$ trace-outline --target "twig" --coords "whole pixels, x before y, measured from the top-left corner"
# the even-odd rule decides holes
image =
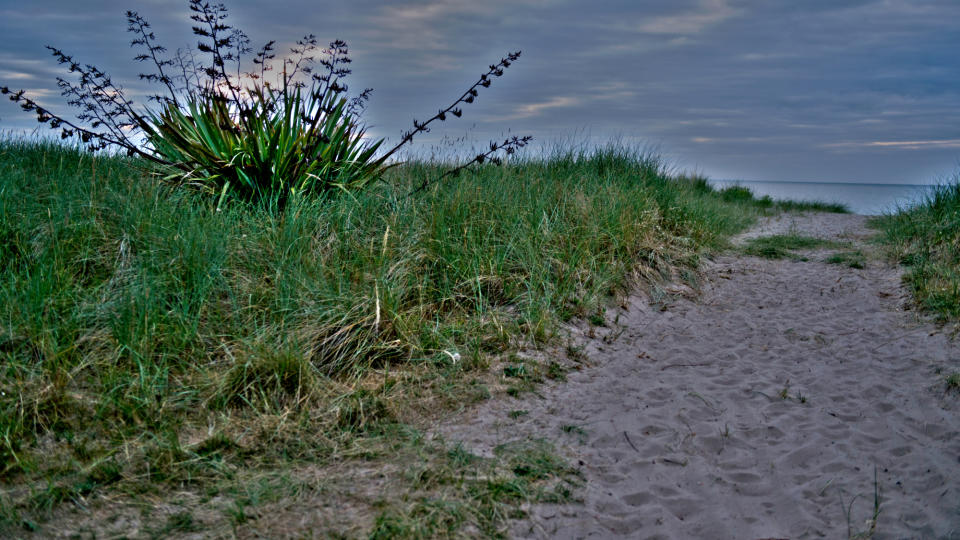
[[[506,139],[501,143],[491,142],[489,150],[476,156],[471,160],[466,163],[446,172],[434,180],[433,183],[438,182],[449,176],[455,176],[475,163],[480,164],[488,160],[495,164],[499,165],[502,161],[497,157],[491,157],[496,152],[503,149],[508,155],[514,153],[516,149],[524,147],[532,140],[532,136],[517,137],[515,136],[510,139]],[[431,182],[428,177],[416,188],[405,196],[410,197],[424,190]]]
[[[625,439],[628,443],[635,451],[639,453],[639,451],[637,447],[633,444],[626,431],[623,431],[623,436],[624,434]]]
[[[402,134],[400,142],[385,153],[385,158],[388,158],[413,139],[418,133],[430,131],[428,125],[437,120],[445,121],[447,113],[459,118],[462,114],[462,110],[457,107],[460,103],[467,104],[473,103],[478,94],[478,89],[482,87],[486,88],[491,85],[493,77],[500,77],[509,66],[519,58],[521,51],[510,53],[497,64],[489,66],[489,70],[485,73],[453,103],[422,123],[414,119],[414,128]]]

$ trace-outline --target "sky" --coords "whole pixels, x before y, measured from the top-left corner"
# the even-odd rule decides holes
[[[425,119],[453,101],[491,65],[511,51],[523,51],[519,60],[455,120],[446,122],[413,143],[420,155],[453,151],[459,138],[476,147],[509,135],[532,135],[536,142],[532,151],[614,141],[660,153],[673,168],[717,179],[924,184],[934,183],[960,171],[960,4],[957,0],[487,0],[416,1],[226,0],[231,24],[247,33],[255,48],[272,39],[281,53],[304,35],[314,33],[322,43],[341,38],[349,43],[353,73],[347,80],[352,90],[374,88],[364,119],[371,135],[396,142],[414,118]],[[153,90],[136,78],[148,66],[134,62],[124,11],[133,9],[150,22],[159,42],[171,50],[196,44],[186,0],[133,0],[123,3],[101,0],[0,0],[0,85],[22,90],[63,116],[73,116],[56,89],[56,76],[69,76],[43,46],[50,45],[105,71],[141,104]],[[35,118],[6,100],[0,102],[0,131],[33,130]]]

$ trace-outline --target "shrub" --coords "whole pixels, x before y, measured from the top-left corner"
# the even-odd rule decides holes
[[[890,255],[909,268],[905,278],[919,304],[945,321],[960,319],[960,173],[948,183],[938,186],[919,204],[875,219],[874,223],[881,231],[881,239]]]
[[[748,188],[737,185],[733,185],[722,189],[720,192],[721,197],[724,201],[731,202],[748,202],[754,199],[753,193]]]
[[[284,61],[280,78],[274,85],[265,79],[272,67],[274,40],[264,45],[253,58],[254,70],[241,74],[244,56],[252,52],[246,33],[227,24],[227,7],[198,0],[189,0],[194,34],[201,36],[196,51],[179,49],[173,57],[166,57],[147,21],[136,12],[127,10],[128,31],[135,35],[132,45],[143,50],[134,60],[152,63],[155,70],[139,77],[164,88],[163,93],[149,96],[158,108],[138,108],[106,74],[91,64],[82,65],[55,47],[47,47],[58,61],[79,77],[77,85],[58,77],[58,85],[69,104],[82,109],[75,123],[40,106],[21,90],[15,92],[4,86],[0,90],[27,111],[36,112],[38,122],[60,130],[62,138],[78,137],[92,151],[113,147],[166,167],[165,179],[198,188],[222,201],[228,196],[282,210],[293,197],[325,195],[334,190],[361,190],[391,166],[390,158],[434,122],[462,116],[461,105],[474,102],[481,87],[486,87],[520,56],[520,52],[511,53],[494,65],[455,101],[424,122],[416,121],[395,146],[379,153],[384,140],[367,141],[360,117],[373,89],[351,98],[344,80],[350,73],[347,43],[337,40],[320,52],[315,35],[304,36]],[[491,143],[488,150],[440,177],[451,175],[474,163],[499,160],[497,152],[511,153],[529,143],[530,137],[515,137]],[[319,50],[321,70],[314,71]]]

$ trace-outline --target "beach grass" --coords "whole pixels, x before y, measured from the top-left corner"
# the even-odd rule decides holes
[[[811,200],[807,201],[783,200],[774,199],[769,196],[756,197],[748,188],[741,185],[732,185],[719,189],[719,194],[724,201],[731,202],[748,202],[756,208],[776,213],[785,212],[795,212],[806,211],[836,213],[850,213],[849,209],[845,204]]]
[[[789,258],[799,260],[804,260],[801,256],[796,254],[795,250],[837,247],[837,242],[791,233],[787,234],[765,236],[748,239],[743,249],[744,254],[771,259],[778,259]]]
[[[871,224],[880,230],[880,238],[890,256],[908,268],[905,278],[920,306],[943,320],[957,320],[960,316],[960,176],[950,183],[937,187],[918,205],[876,218]]]
[[[89,153],[50,142],[7,139],[0,146],[0,531],[42,528],[53,513],[110,492],[125,500],[185,500],[160,522],[166,531],[235,527],[248,522],[249,506],[270,505],[270,497],[249,494],[261,480],[297,488],[301,483],[283,480],[303,467],[390,462],[413,454],[428,468],[449,470],[446,449],[425,450],[415,425],[513,388],[522,392],[545,377],[563,378],[561,367],[533,362],[495,370],[490,367],[520,348],[551,346],[564,320],[587,319],[630,290],[693,275],[703,254],[719,249],[771,206],[752,198],[723,196],[703,179],[669,175],[659,157],[615,146],[588,152],[560,151],[545,159],[516,159],[501,167],[483,166],[409,196],[425,177],[440,177],[443,166],[418,161],[394,168],[370,189],[339,196],[295,201],[281,214],[240,202],[222,206],[189,190],[163,185],[144,161]],[[468,482],[444,495],[454,501],[440,521],[434,501],[410,506],[410,497],[363,503],[378,510],[370,528],[388,534],[397,527],[437,534],[450,527],[498,530],[521,502],[548,498],[567,473],[540,446],[533,452],[554,465],[531,477],[498,466],[507,494],[490,495]],[[426,502],[430,489],[412,488]]]
[[[842,251],[832,254],[825,259],[825,262],[829,264],[836,264],[856,269],[861,269],[865,268],[867,259],[865,254],[860,250],[854,250],[852,251]]]
[[[960,372],[954,372],[945,377],[946,387],[948,391],[960,391]]]

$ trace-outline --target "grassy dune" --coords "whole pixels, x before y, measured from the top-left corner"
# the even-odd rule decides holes
[[[616,147],[589,153],[560,152],[546,160],[519,160],[501,168],[483,167],[408,198],[408,192],[441,169],[421,162],[401,166],[370,190],[320,201],[300,201],[280,216],[238,203],[221,208],[191,192],[167,188],[152,177],[145,163],[120,157],[94,156],[55,144],[7,140],[0,149],[0,531],[42,528],[53,511],[107,492],[133,499],[195,495],[221,517],[201,519],[188,511],[168,515],[169,531],[244,524],[244,508],[266,500],[250,496],[251,486],[268,485],[274,497],[293,497],[276,485],[301,489],[285,475],[299,465],[412,459],[433,471],[433,482],[411,481],[408,502],[381,502],[371,534],[428,534],[470,526],[495,534],[513,508],[526,499],[567,496],[565,468],[543,448],[521,448],[492,463],[424,440],[414,427],[424,419],[563,372],[557,365],[528,364],[498,373],[490,368],[502,359],[524,365],[517,348],[551,344],[561,322],[577,317],[602,322],[603,308],[613,298],[666,279],[691,279],[703,254],[719,248],[760,213],[779,209],[774,201],[758,201],[738,187],[716,192],[703,179],[671,178],[658,158]],[[432,503],[437,489],[449,505]],[[233,502],[220,509],[217,495]]]
[[[906,279],[921,306],[944,320],[955,320],[960,317],[960,178],[951,183],[938,188],[919,205],[874,220],[874,225],[881,230],[881,240],[887,247],[891,255],[908,268]]]

